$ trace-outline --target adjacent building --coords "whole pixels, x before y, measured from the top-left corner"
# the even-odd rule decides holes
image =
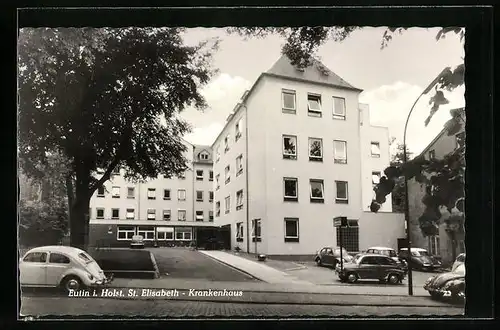
[[[453,261],[452,243],[446,229],[446,224],[441,224],[439,228],[439,234],[435,236],[424,237],[420,228],[418,218],[422,215],[425,207],[421,200],[425,195],[427,188],[425,184],[418,183],[413,179],[409,181],[408,189],[409,193],[409,204],[410,224],[412,247],[418,247],[427,249],[432,255],[440,256],[444,264],[451,264]],[[448,135],[446,127],[438,134],[420,154],[427,159],[441,159],[446,155],[452,152],[459,147],[460,143],[465,141],[465,130],[463,125],[462,129],[454,135]],[[459,237],[457,244],[457,250],[454,255],[465,252],[465,242],[464,237]],[[460,108],[461,117],[465,119],[465,112],[464,108]]]
[[[95,192],[90,202],[90,218],[89,241],[91,245],[102,246],[129,246],[132,236],[141,234],[148,245],[156,244],[160,246],[169,245],[187,245],[197,241],[202,237],[210,236],[213,227],[212,184],[212,152],[210,146],[196,146],[185,142],[187,149],[185,156],[188,160],[189,166],[188,170],[181,176],[172,178],[166,178],[162,176],[144,183],[132,183],[124,178],[123,171],[119,170],[112,175],[111,179]]]
[[[340,230],[333,227],[333,217],[346,216],[351,228],[344,228],[342,243],[350,251],[360,251],[372,245],[383,245],[396,248],[398,238],[405,237],[403,215],[391,213],[390,197],[378,214],[368,212],[373,195],[372,188],[383,170],[389,163],[389,138],[387,128],[370,126],[368,105],[359,104],[358,97],[361,90],[351,85],[316,60],[312,66],[302,69],[292,66],[288,58],[283,55],[268,72],[261,74],[250,90],[246,92],[227,119],[225,126],[213,145],[214,155],[214,189],[215,223],[231,231],[231,247],[239,247],[242,251],[264,253],[271,255],[310,255],[323,246],[334,246],[340,243]]]

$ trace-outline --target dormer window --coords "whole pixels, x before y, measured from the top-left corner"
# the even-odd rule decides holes
[[[198,157],[199,157],[200,160],[208,160],[209,158],[209,156],[207,152],[201,152]]]

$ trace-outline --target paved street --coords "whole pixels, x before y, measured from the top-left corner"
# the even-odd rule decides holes
[[[233,281],[238,282],[253,281],[257,280],[239,271],[204,255],[198,251],[191,250],[187,248],[154,248],[149,251],[153,251],[160,273],[160,277],[190,279],[203,279],[207,281]]]
[[[89,298],[45,297],[23,297],[21,303],[21,315],[44,316],[75,317],[75,316],[91,318],[96,316],[151,317],[171,318],[190,317],[283,317],[332,317],[361,316],[459,316],[463,315],[463,308],[451,306],[442,307],[390,306],[359,306],[325,305],[270,304],[250,303],[220,303],[196,301],[161,300],[128,300]]]

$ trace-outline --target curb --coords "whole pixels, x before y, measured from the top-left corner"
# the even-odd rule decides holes
[[[269,283],[264,280],[250,273],[240,269],[226,262],[220,260],[210,255],[203,252],[204,251],[198,251],[200,252],[205,256],[219,263],[229,267],[252,278],[265,283]]]
[[[161,278],[160,277],[160,272],[158,267],[157,264],[156,260],[153,253],[150,251],[149,250],[151,260],[153,264],[153,266],[155,270],[155,279]]]

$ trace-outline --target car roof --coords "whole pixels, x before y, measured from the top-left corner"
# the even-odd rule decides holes
[[[27,253],[36,252],[61,252],[69,254],[87,253],[86,252],[80,249],[74,247],[58,245],[53,245],[51,246],[43,246],[34,248],[28,251],[27,252]]]
[[[422,248],[411,248],[411,251],[426,251],[427,253],[427,250]],[[399,250],[406,251],[409,249],[407,248],[402,248]]]
[[[381,257],[390,258],[388,257],[387,256],[374,253],[363,253],[358,255],[365,257],[366,256]]]
[[[372,249],[383,250],[393,250],[394,252],[394,249],[387,247],[381,247],[375,246],[377,247],[370,247],[366,250]]]

